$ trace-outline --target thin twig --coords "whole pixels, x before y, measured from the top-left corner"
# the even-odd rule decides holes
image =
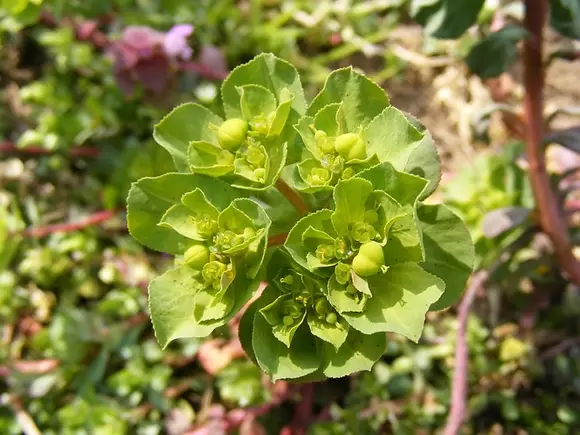
[[[530,36],[524,41],[524,84],[526,93],[524,103],[526,121],[526,146],[529,163],[529,171],[542,229],[551,239],[559,264],[573,282],[580,285],[580,263],[574,256],[565,221],[552,188],[546,168],[543,141],[543,87],[544,83],[543,70],[543,38],[542,33],[547,14],[547,2],[543,0],[525,0],[525,10],[524,25]]]
[[[572,337],[566,339],[555,345],[543,352],[539,356],[539,361],[545,361],[551,359],[563,353],[568,349],[575,346],[580,344],[580,337]]]
[[[460,305],[458,312],[457,323],[457,334],[455,354],[455,364],[452,382],[451,407],[450,412],[443,434],[446,435],[456,435],[459,431],[464,419],[467,397],[468,350],[466,340],[466,334],[467,322],[470,309],[476,294],[483,288],[489,277],[489,272],[482,270],[473,275],[470,284]]]
[[[45,359],[43,360],[38,360],[28,361],[24,360],[20,361],[16,361],[7,366],[0,366],[0,377],[5,377],[9,375],[11,371],[13,371],[24,374],[31,374],[38,375],[47,373],[57,368],[60,363],[60,361],[56,359]]]
[[[81,221],[77,222],[57,224],[44,226],[28,228],[22,231],[23,235],[36,238],[44,237],[53,233],[62,232],[72,232],[83,229],[87,227],[101,223],[111,219],[120,211],[118,210],[107,210],[98,212]]]
[[[20,398],[16,396],[11,396],[8,400],[11,407],[15,415],[17,421],[22,431],[26,435],[41,435],[40,431],[36,424],[30,415],[25,409]]]
[[[530,227],[504,248],[486,270],[480,270],[472,275],[468,288],[458,310],[457,323],[455,360],[454,371],[452,380],[451,409],[442,435],[457,435],[465,417],[467,397],[468,351],[466,339],[467,324],[469,312],[476,294],[485,286],[487,282],[497,271],[501,266],[510,261],[514,254],[528,244],[538,231],[538,227]]]
[[[91,146],[85,146],[73,147],[68,150],[63,152],[59,150],[49,150],[41,147],[35,146],[20,148],[11,142],[0,142],[0,153],[10,153],[34,155],[41,156],[45,156],[59,154],[67,154],[74,157],[85,157],[94,158],[99,156],[101,150],[99,148]]]
[[[300,196],[285,182],[280,178],[276,183],[276,187],[281,194],[285,196],[288,200],[296,209],[300,215],[304,215],[309,212],[309,208]]]

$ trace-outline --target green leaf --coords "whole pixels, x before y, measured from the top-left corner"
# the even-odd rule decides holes
[[[306,230],[311,227],[325,232],[331,236],[335,234],[334,230],[331,223],[331,218],[333,211],[324,209],[307,215],[297,222],[289,233],[284,245],[285,248],[294,260],[295,261],[306,270],[310,270],[307,260],[307,256],[309,252],[308,248],[303,244],[303,235]]]
[[[277,104],[276,97],[269,90],[262,86],[254,84],[251,84],[242,86],[236,88],[240,96],[240,106],[243,118],[247,121],[251,121],[256,117],[260,117],[276,110]]]
[[[323,370],[324,375],[330,378],[336,378],[346,376],[359,371],[367,371],[371,370],[375,362],[381,358],[385,351],[386,347],[386,334],[380,333],[369,335],[361,333],[351,328],[344,343],[338,351],[328,344],[324,344],[324,354],[328,362],[326,366]]]
[[[499,76],[506,71],[516,61],[518,50],[517,43],[527,35],[526,30],[517,25],[507,25],[497,31],[489,33],[486,38],[481,41],[472,48],[466,59],[466,62],[471,71],[483,79],[487,79]]]
[[[352,270],[351,277],[352,283],[353,285],[357,290],[370,297],[372,297],[372,293],[369,287],[367,280],[359,276],[353,271]]]
[[[188,150],[188,161],[190,169],[193,173],[205,174],[214,177],[218,177],[226,175],[232,172],[234,168],[233,165],[234,156],[229,151],[224,150],[209,142],[201,141],[194,141],[190,143]]]
[[[564,36],[574,39],[580,39],[580,2],[577,0],[550,0],[550,22],[551,26]]]
[[[302,116],[299,121],[293,128],[299,133],[306,148],[316,159],[320,160],[322,157],[322,153],[316,143],[315,137],[315,133],[311,127],[314,125],[314,118],[307,116]],[[303,156],[303,160],[308,157],[308,153],[303,153],[307,156]]]
[[[249,218],[252,223],[254,229],[258,230],[256,236],[253,237],[243,260],[246,265],[251,265],[246,272],[246,276],[253,278],[257,276],[260,269],[265,258],[268,239],[271,223],[270,217],[258,203],[253,200],[245,198],[237,198],[233,203],[236,208]]]
[[[242,233],[245,228],[254,228],[251,218],[237,208],[237,201],[240,200],[254,202],[246,199],[237,199],[233,202],[220,213],[218,219],[218,223],[220,230],[228,230],[237,233]],[[254,203],[256,208],[259,208],[258,204]]]
[[[470,27],[476,23],[479,14],[486,0],[411,0],[411,16],[421,25],[425,28],[426,33],[441,39],[457,39]]]
[[[233,70],[223,83],[221,90],[225,113],[228,118],[242,117],[240,98],[236,88],[243,85],[256,84],[266,88],[281,102],[284,88],[291,92],[294,96],[290,119],[294,119],[293,124],[298,119],[298,115],[302,115],[306,109],[306,104],[299,75],[293,65],[269,53],[264,53],[257,56],[249,62],[239,66]]]
[[[338,283],[334,275],[328,280],[328,289],[326,295],[330,303],[339,313],[352,312],[363,312],[367,298],[365,297],[360,297],[358,301],[347,293],[345,289],[346,286]]]
[[[219,212],[207,199],[201,189],[197,188],[194,191],[184,194],[181,199],[182,204],[176,204],[169,208],[160,220],[159,225],[166,228],[170,228],[183,236],[193,240],[203,241],[208,238],[199,234],[195,224],[192,219],[205,217],[215,220],[218,218]]]
[[[412,125],[404,114],[395,107],[390,106],[381,111],[368,125],[363,131],[363,138],[367,145],[367,152],[376,154],[381,162],[390,162],[397,170],[403,170],[411,153],[425,136]]]
[[[298,328],[303,322],[306,317],[306,311],[305,309],[300,318],[296,319],[292,325],[286,326],[283,322],[284,312],[283,314],[284,303],[292,299],[291,294],[286,294],[279,297],[270,304],[259,310],[259,311],[272,327],[272,333],[277,339],[288,347],[290,347],[294,336]]]
[[[226,293],[218,297],[215,292],[204,289],[197,292],[194,298],[194,303],[193,316],[195,321],[199,323],[218,320],[224,318],[231,310],[234,303],[234,299],[232,295]]]
[[[404,218],[409,212],[410,205],[403,207],[386,192],[379,190],[375,190],[372,195],[372,203],[378,214],[378,222],[373,225],[377,227],[382,239],[380,243],[384,246],[391,236],[390,233],[393,226],[398,220]]]
[[[196,279],[201,273],[186,266],[182,266],[168,271],[152,280],[149,285],[149,309],[156,337],[160,345],[164,348],[172,341],[179,338],[204,337],[210,334],[217,326],[199,324],[194,318],[194,300],[197,293],[203,289],[202,284]]]
[[[292,103],[294,99],[294,93],[284,87],[281,92],[279,98],[279,104],[275,112],[275,116],[271,123],[267,137],[275,137],[281,135],[284,130],[291,131],[290,124],[287,123],[292,107]]]
[[[335,211],[332,215],[332,222],[337,233],[342,236],[348,236],[351,224],[360,222],[364,222],[367,200],[373,191],[373,187],[371,183],[365,180],[357,178],[340,181],[336,186],[333,194],[335,205]]]
[[[342,133],[340,127],[340,125],[337,119],[340,110],[343,105],[342,103],[332,103],[334,104],[329,104],[323,107],[315,114],[314,119],[314,126],[316,130],[321,130],[325,132],[328,136],[337,136]]]
[[[431,306],[431,310],[441,310],[452,304],[459,299],[464,290],[467,281],[472,271],[474,260],[474,249],[470,234],[465,225],[457,216],[444,205],[421,205],[418,209],[418,218],[423,235],[423,239],[426,255],[426,260],[421,266],[427,271],[441,278],[446,284],[445,291],[441,298]]]
[[[226,309],[218,299],[213,306],[211,298],[196,300],[198,293],[204,290],[204,286],[201,282],[200,272],[187,266],[182,266],[169,270],[149,283],[149,309],[157,340],[164,349],[169,342],[179,338],[206,337],[217,328],[227,323],[250,300],[260,283],[260,279],[247,280],[243,274],[237,274],[235,279],[229,285],[221,285],[227,292],[226,297],[231,300],[224,303],[230,307]],[[202,306],[207,306],[213,311],[207,314],[199,312]],[[210,319],[207,317],[217,317],[220,310],[228,313],[219,319]],[[198,321],[203,316],[206,320]],[[225,290],[220,292],[224,294]]]
[[[349,325],[342,317],[338,316],[338,320],[337,324],[332,325],[320,319],[314,314],[310,312],[307,317],[307,322],[310,330],[313,335],[330,344],[337,350],[343,345],[347,337],[349,329]]]
[[[255,315],[252,342],[254,352],[259,365],[274,381],[281,379],[293,379],[302,377],[314,372],[320,367],[320,362],[315,341],[304,322],[297,330],[290,348],[278,340],[273,334],[271,325],[267,322],[263,315]],[[258,311],[271,303],[276,299],[276,292],[272,287],[267,287],[258,300]]]
[[[393,221],[387,236],[387,240],[385,252],[385,264],[392,265],[408,262],[420,262],[425,259],[422,239],[415,216],[415,211],[408,205],[404,207],[406,213],[402,216],[398,216]]]
[[[153,135],[156,141],[170,153],[178,171],[183,172],[189,172],[188,155],[189,144],[193,141],[204,141],[212,143],[217,143],[217,136],[215,131],[209,128],[209,124],[220,125],[223,121],[222,119],[204,107],[200,105],[192,103],[186,103],[175,108],[167,115],[155,126]]]
[[[342,314],[351,326],[365,334],[371,334],[381,332],[395,332],[417,342],[422,332],[426,313],[431,305],[441,297],[445,288],[445,283],[437,277],[426,272],[416,264],[410,263],[403,263],[389,268],[385,274],[379,274],[369,277],[368,281],[373,295],[367,302],[364,312],[360,313],[346,313]]]
[[[389,162],[385,162],[358,173],[355,177],[364,179],[371,182],[375,190],[382,190],[397,201],[401,205],[409,204],[414,206],[417,201],[427,186],[428,181],[420,177],[403,172],[397,171]]]
[[[333,71],[328,77],[321,92],[313,100],[306,113],[312,117],[324,107],[334,103],[342,103],[342,110],[346,127],[349,132],[356,132],[359,127],[365,127],[390,104],[389,99],[383,89],[365,76],[349,67]]]
[[[166,211],[175,204],[180,204],[183,195],[198,188],[205,192],[207,196],[214,206],[219,209],[225,208],[237,195],[236,191],[227,184],[219,180],[201,175],[171,173],[156,177],[143,178],[131,186],[127,201],[127,216],[128,228],[131,234],[138,242],[151,249],[176,255],[181,254],[192,243],[189,239],[169,228],[165,228],[157,225],[161,220]]]
[[[441,167],[439,155],[429,132],[425,131],[425,137],[411,154],[403,171],[425,179],[429,181],[428,187],[424,190],[419,199],[422,200],[426,198],[434,192],[438,185],[441,177]]]

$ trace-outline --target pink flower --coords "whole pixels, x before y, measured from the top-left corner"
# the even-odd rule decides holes
[[[129,26],[124,31],[121,38],[121,42],[136,52],[139,57],[147,57],[151,55],[156,47],[162,47],[165,35],[162,33],[145,26]]]
[[[165,35],[163,43],[164,51],[169,57],[180,58],[183,60],[187,60],[191,58],[193,52],[187,41],[188,37],[193,33],[194,29],[193,25],[181,24],[172,27]]]

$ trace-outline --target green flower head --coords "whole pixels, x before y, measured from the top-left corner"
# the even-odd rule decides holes
[[[176,256],[176,266],[151,281],[149,288],[149,307],[156,336],[162,347],[177,338],[206,337],[245,308],[239,324],[239,339],[246,353],[270,378],[309,381],[345,376],[360,370],[370,370],[386,349],[386,332],[397,333],[417,342],[422,332],[427,310],[443,309],[458,300],[471,271],[474,253],[470,236],[461,220],[442,204],[430,205],[421,202],[435,190],[441,173],[437,152],[427,131],[414,119],[393,107],[382,88],[350,67],[331,72],[319,94],[307,106],[296,68],[270,54],[263,54],[233,70],[222,86],[223,118],[195,103],[178,106],[155,127],[154,138],[172,157],[177,171],[157,177],[143,178],[132,185],[128,199],[127,225],[134,238],[149,248]],[[266,288],[251,304],[247,304],[264,280]]]

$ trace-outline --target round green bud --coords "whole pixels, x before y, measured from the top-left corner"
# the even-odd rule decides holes
[[[356,159],[362,160],[366,158],[366,148],[364,142],[361,137],[357,134],[353,133],[348,133],[340,135],[336,139],[334,145],[337,152],[347,161],[351,160]]]
[[[254,176],[259,180],[263,181],[265,179],[266,171],[264,168],[258,168],[253,171]]]
[[[315,310],[318,315],[325,315],[328,311],[328,304],[326,300],[322,298],[317,300],[314,306]]]
[[[293,325],[294,321],[294,318],[290,316],[284,316],[283,318],[283,322],[285,326],[289,326]]]
[[[345,284],[350,281],[350,266],[344,263],[339,262],[335,267],[335,278],[337,282],[344,285]]]
[[[326,139],[327,137],[327,133],[321,130],[316,130],[315,133],[315,139],[318,144],[321,141]]]
[[[374,275],[378,273],[384,265],[384,255],[382,246],[377,242],[371,241],[363,244],[360,248],[358,253],[353,260],[352,266],[354,271],[360,276],[365,277]]]
[[[187,265],[196,269],[201,269],[205,264],[209,262],[209,250],[206,246],[201,244],[197,244],[192,246],[185,251],[184,256],[184,260]]]
[[[334,312],[330,312],[332,313],[327,314],[325,319],[327,323],[332,324],[336,324],[338,319],[337,320],[337,316]]]
[[[323,153],[335,153],[334,142],[334,138],[329,138],[325,132],[321,130],[317,130],[315,133],[315,139],[317,145]]]
[[[253,228],[249,227],[245,227],[242,234],[245,240],[249,239],[256,235],[256,231]]]
[[[352,284],[348,284],[346,287],[346,292],[351,295],[354,295],[358,293],[359,292],[357,288]]]
[[[223,148],[230,151],[234,151],[239,148],[247,137],[248,129],[248,125],[246,121],[238,118],[234,118],[225,121],[218,129],[218,141]]]

